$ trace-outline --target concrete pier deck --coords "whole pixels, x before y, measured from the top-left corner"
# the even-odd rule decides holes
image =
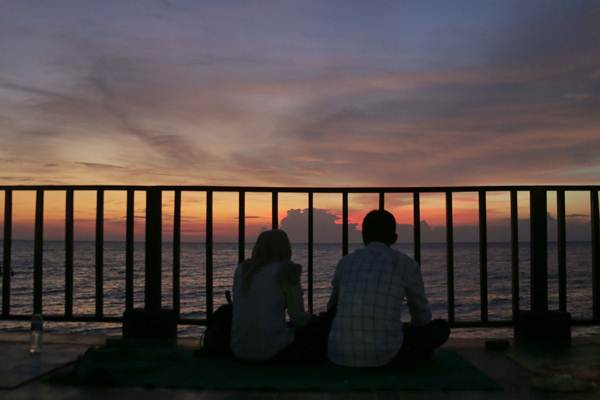
[[[600,354],[600,335],[574,338],[572,348],[566,356],[562,355],[560,360],[549,355],[547,360],[552,371],[552,365],[556,365],[558,377],[575,376],[589,385],[597,384],[594,388],[579,392],[540,391],[534,387],[549,371],[540,371],[544,363],[529,362],[526,368],[505,353],[485,350],[485,339],[451,339],[444,348],[455,350],[502,386],[503,390],[494,392],[460,391],[356,392],[336,393],[310,392],[225,391],[171,389],[77,387],[45,384],[38,378],[11,389],[0,389],[0,399],[93,399],[130,400],[134,398],[183,400],[188,399],[363,399],[502,399],[594,399],[600,398]],[[46,365],[51,369],[53,362],[61,366],[70,359],[74,359],[91,346],[104,344],[106,337],[98,336],[45,334],[44,354]],[[28,352],[28,333],[0,332],[0,352],[3,356],[0,373],[25,374],[30,373],[24,365],[31,357]],[[180,339],[177,344],[186,347],[198,347],[198,340]],[[569,371],[560,371],[558,367],[568,365],[578,367]]]

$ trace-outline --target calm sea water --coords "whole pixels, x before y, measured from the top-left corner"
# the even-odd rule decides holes
[[[476,320],[480,319],[479,274],[479,255],[477,243],[456,243],[455,248],[455,299],[457,320]],[[573,242],[567,244],[567,274],[568,310],[574,318],[592,318],[591,243]],[[181,248],[181,312],[185,318],[205,318],[205,260],[204,245],[200,243],[182,243]],[[488,249],[488,282],[489,320],[511,319],[511,256],[509,243],[490,243]],[[447,318],[446,244],[426,243],[422,245],[422,271],[434,317]],[[121,316],[125,306],[125,244],[120,242],[106,242],[104,253],[104,311],[107,316]],[[93,314],[95,309],[95,248],[93,242],[74,242],[74,314]],[[33,286],[32,282],[33,241],[14,241],[12,251],[13,273],[11,295],[11,313],[28,315],[32,313]],[[64,310],[64,242],[47,240],[44,245],[43,287],[43,309],[45,314],[61,314]],[[314,250],[314,299],[315,313],[324,310],[330,291],[330,282],[335,266],[341,255],[341,246],[337,244],[316,244]],[[225,302],[224,292],[231,288],[233,272],[237,262],[237,244],[216,244],[214,250],[214,299],[216,306]],[[57,332],[120,334],[120,326],[115,324],[83,323],[61,323],[47,322],[46,329]],[[134,297],[135,307],[143,307],[144,285],[144,243],[135,243]],[[520,300],[522,309],[529,308],[529,244],[523,243],[520,247]],[[163,307],[172,306],[172,245],[166,242],[163,246]],[[558,308],[557,252],[554,243],[548,247],[549,267],[549,304],[552,309]],[[305,267],[307,263],[307,244],[293,244],[293,259]],[[28,323],[5,321],[0,323],[0,329],[27,329]],[[202,328],[182,326],[179,334],[183,336],[196,336]],[[466,330],[458,332],[458,336],[481,335],[484,330]],[[394,246],[412,256],[412,244],[399,244]],[[304,267],[303,282],[306,303],[307,276]],[[362,245],[350,244],[350,252]],[[250,255],[252,244],[246,246],[246,254]],[[592,332],[598,328],[589,328],[584,332]]]

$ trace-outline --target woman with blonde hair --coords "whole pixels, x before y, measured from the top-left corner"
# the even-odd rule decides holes
[[[286,233],[282,230],[275,229],[261,232],[253,249],[251,258],[240,264],[235,271],[233,287],[233,313],[230,345],[233,353],[236,357],[244,360],[263,361],[285,358],[291,353],[299,353],[298,344],[295,340],[295,328],[306,327],[312,316],[305,312],[300,281],[301,266],[291,261],[291,246]],[[286,309],[289,316],[290,324],[286,323]]]

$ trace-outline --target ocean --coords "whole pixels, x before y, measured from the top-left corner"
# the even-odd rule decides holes
[[[457,321],[480,320],[479,257],[479,243],[456,243],[454,248],[455,272],[455,312]],[[592,317],[591,242],[568,242],[567,247],[567,308],[574,319],[588,319]],[[205,318],[205,255],[203,243],[181,243],[181,313],[184,318]],[[490,320],[511,319],[511,254],[510,243],[488,243],[488,302]],[[422,271],[428,297],[435,318],[447,318],[446,243],[422,243]],[[31,315],[33,307],[33,241],[17,241],[12,244],[12,267],[11,314]],[[125,307],[125,244],[121,242],[105,242],[104,247],[104,311],[106,316],[121,316]],[[76,241],[74,245],[74,314],[93,314],[95,309],[95,246],[93,241]],[[45,241],[43,257],[43,314],[62,314],[64,310],[64,241]],[[328,299],[331,279],[337,262],[341,256],[341,244],[314,244],[314,312],[324,311]],[[214,245],[213,266],[215,308],[225,302],[225,291],[231,288],[233,272],[237,264],[238,251],[237,244],[219,243]],[[101,323],[63,323],[46,321],[45,330],[58,333],[120,334],[120,325]],[[134,305],[143,308],[144,284],[144,243],[135,243],[134,260]],[[529,309],[529,243],[521,243],[519,248],[520,270],[520,309]],[[172,243],[163,243],[162,305],[168,307],[172,306]],[[551,309],[558,309],[558,276],[556,244],[550,243],[548,249],[549,305]],[[302,283],[304,290],[304,298],[307,303],[307,244],[293,244],[293,260],[304,266]],[[0,330],[28,330],[28,322],[0,321]],[[488,335],[490,331],[485,329],[462,329],[455,332],[456,336],[475,336]],[[195,326],[180,326],[179,336],[199,336],[202,328]],[[412,256],[413,250],[412,243],[394,245],[400,250]],[[598,332],[597,326],[577,330],[582,334]],[[245,255],[250,256],[252,245],[248,243]],[[509,334],[511,330],[505,329],[494,333]],[[350,244],[350,252],[362,244]]]

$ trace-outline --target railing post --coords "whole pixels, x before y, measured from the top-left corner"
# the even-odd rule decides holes
[[[173,248],[172,280],[173,302],[173,308],[179,317],[180,309],[180,269],[181,259],[180,255],[181,247],[181,190],[176,190],[174,193],[174,205],[173,228]]]
[[[518,194],[517,190],[510,190],[510,220],[511,242],[511,273],[512,283],[511,287],[512,301],[512,314],[513,324],[516,320],[520,309],[520,283],[519,246],[518,212]]]
[[[104,190],[97,190],[96,222],[95,253],[95,312],[96,318],[103,318],[104,290],[103,292],[104,284],[103,286],[104,276],[103,248],[104,236]]]
[[[145,253],[145,309],[148,311],[158,311],[161,307],[161,268],[162,246],[162,226],[161,221],[162,215],[162,192],[158,189],[148,189],[146,192],[146,230]]]
[[[485,324],[488,320],[488,295],[487,248],[487,209],[486,192],[482,190],[478,193],[479,207],[479,245],[480,267],[480,290],[481,312],[481,319]]]
[[[313,192],[308,192],[308,247],[307,262],[308,284],[308,309],[312,315],[314,306],[313,304],[314,298],[313,290],[314,292],[313,260],[314,231],[314,220],[313,209],[314,205]]]
[[[451,325],[455,322],[455,295],[454,288],[455,290],[454,279],[454,246],[453,223],[453,204],[452,191],[447,191],[446,194],[446,247],[447,269],[447,291],[448,313],[448,320]]]
[[[238,228],[238,264],[241,264],[245,259],[245,194],[244,190],[239,192]]]
[[[7,318],[10,314],[10,305],[11,283],[12,270],[11,263],[12,235],[12,190],[8,189],[5,192],[4,215],[4,225],[3,248],[3,269],[2,282],[3,286],[2,297],[2,315]]]
[[[420,205],[420,192],[413,192],[413,232],[414,254],[414,258],[417,263],[421,265],[421,228]]]
[[[211,318],[213,311],[213,192],[209,189],[206,193],[206,199],[205,246],[205,274],[206,272],[205,281],[206,305],[206,314],[207,318]]]
[[[123,325],[123,337],[129,339],[143,338],[148,339],[157,339],[173,341],[177,335],[178,312],[171,309],[162,309],[161,304],[161,268],[162,246],[162,188],[147,188],[146,193],[146,225],[145,256],[145,309],[125,310]],[[128,210],[133,204],[133,196],[128,196]],[[130,217],[131,212],[127,212]]]
[[[600,215],[598,194],[598,190],[591,190],[590,194],[591,220],[592,261],[592,284],[593,316],[594,321],[599,322],[600,320],[600,238]]]
[[[278,192],[274,191],[272,193],[272,229],[278,229],[279,225],[278,216]]]
[[[349,241],[348,232],[348,192],[343,192],[342,195],[342,255],[348,255],[348,245]]]
[[[547,345],[553,348],[560,346],[569,346],[571,342],[571,321],[570,314],[562,311],[548,311],[547,254],[547,189],[535,188],[530,190],[530,219],[531,285],[531,311],[524,311],[518,312],[514,327],[515,339],[519,344],[534,345],[534,346]]]
[[[44,192],[42,189],[38,189],[36,193],[35,229],[34,248],[34,256],[33,287],[34,291],[33,308],[33,312],[36,314],[42,314],[43,268],[43,236],[44,230],[43,226],[44,218]]]
[[[135,196],[135,191],[131,189],[127,189],[126,212],[126,252],[125,279],[126,283],[125,286],[126,310],[132,311],[134,307],[134,229],[135,227],[134,222],[135,212],[134,214]]]
[[[559,290],[559,310],[563,312],[567,312],[567,299],[566,288],[567,290],[566,281],[567,277],[566,270],[566,218],[565,195],[565,190],[557,190],[557,243]]]
[[[531,309],[535,312],[546,312],[548,308],[547,260],[547,198],[546,191],[542,189],[536,189],[530,191],[530,208],[531,216],[530,220],[531,228],[531,237],[530,241],[531,249]]]
[[[74,249],[73,245],[74,239],[74,225],[73,221],[74,213],[74,192],[71,188],[66,191],[65,218],[65,317],[72,317],[73,313],[73,283],[74,273],[73,269],[74,263]]]

